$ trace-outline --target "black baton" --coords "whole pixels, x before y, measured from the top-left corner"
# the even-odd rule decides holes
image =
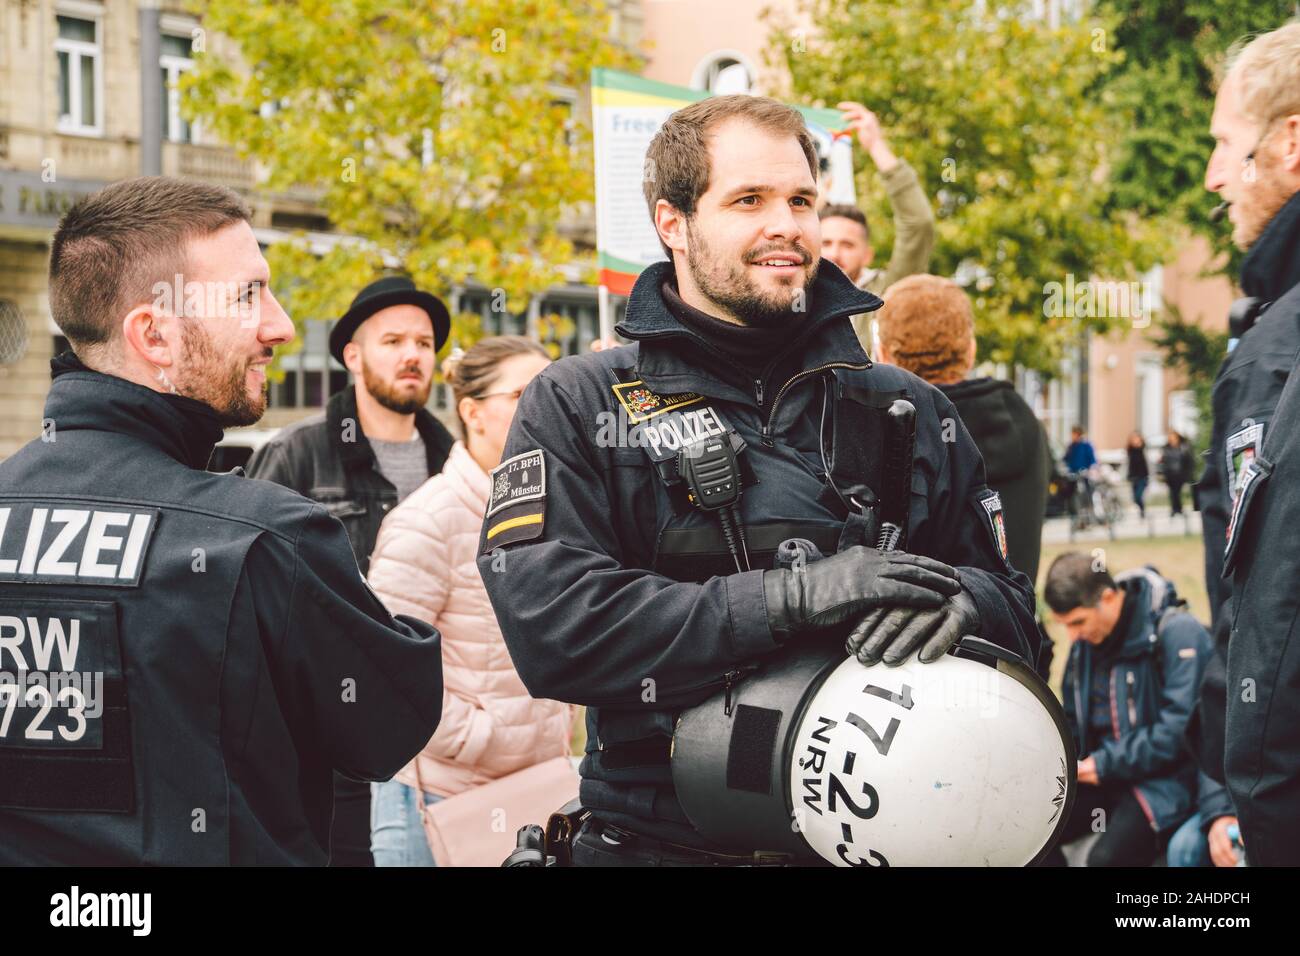
[[[904,545],[910,506],[911,474],[913,469],[916,421],[916,407],[907,399],[896,399],[886,413],[886,430],[881,493],[879,497],[881,525],[877,548],[882,551],[896,550]]]

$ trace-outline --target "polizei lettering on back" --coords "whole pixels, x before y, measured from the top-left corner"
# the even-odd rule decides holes
[[[0,501],[0,582],[90,584],[135,587],[139,582],[152,532],[157,522],[158,510],[39,502],[10,502]]]

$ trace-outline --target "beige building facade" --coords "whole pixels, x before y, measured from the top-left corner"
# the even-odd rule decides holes
[[[40,434],[51,357],[66,345],[50,317],[47,289],[48,246],[61,215],[80,197],[141,172],[141,6],[139,0],[0,0],[0,459]],[[263,170],[183,121],[174,85],[196,50],[232,53],[223,37],[208,33],[179,0],[162,0],[159,21],[159,63],[163,85],[161,173],[223,184],[243,194],[253,207],[253,228],[264,247],[300,229],[324,244],[336,239],[309,192],[269,195],[257,189]],[[492,310],[490,291],[470,285],[452,291],[452,310],[478,313],[488,333],[535,333],[539,315],[568,319],[555,339],[563,352],[577,351],[599,335],[596,289],[573,281],[545,290],[519,316]],[[268,411],[258,428],[273,429],[318,411],[329,395],[348,384],[348,374],[327,352],[329,321],[303,322],[303,348],[279,360],[284,378],[271,386]],[[635,49],[641,41],[642,0],[611,0],[613,40]],[[595,245],[592,209],[576,206],[561,220],[561,229],[581,251]],[[555,96],[571,105],[576,123],[591,115],[589,90],[556,89]],[[431,399],[431,409],[445,419],[454,417],[441,385]]]
[[[50,315],[46,281],[50,240],[60,217],[78,199],[114,181],[141,174],[141,81],[139,4],[85,0],[0,0],[0,458],[9,454],[39,433],[51,357],[65,345]],[[258,174],[255,164],[207,140],[180,117],[173,81],[189,66],[192,49],[221,49],[222,38],[207,36],[196,18],[176,4],[162,5],[159,68],[164,83],[162,173],[227,185],[251,198],[259,238],[321,221],[309,195],[262,197],[255,193]]]

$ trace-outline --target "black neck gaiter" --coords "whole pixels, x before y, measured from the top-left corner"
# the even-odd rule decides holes
[[[734,324],[711,316],[684,302],[681,298],[673,281],[664,281],[662,293],[665,304],[674,317],[685,327],[701,337],[754,375],[762,369],[786,347],[791,344],[794,334],[793,326],[802,316],[792,312],[790,324],[782,323],[773,327],[764,327]]]

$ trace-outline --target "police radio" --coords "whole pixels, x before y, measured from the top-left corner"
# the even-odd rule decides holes
[[[739,462],[729,434],[716,438],[709,438],[684,445],[678,453],[677,469],[687,488],[688,502],[705,511],[716,511],[719,515],[726,543],[739,572],[751,569],[744,533],[736,508],[741,492],[741,478]],[[744,568],[740,567],[743,554]]]

